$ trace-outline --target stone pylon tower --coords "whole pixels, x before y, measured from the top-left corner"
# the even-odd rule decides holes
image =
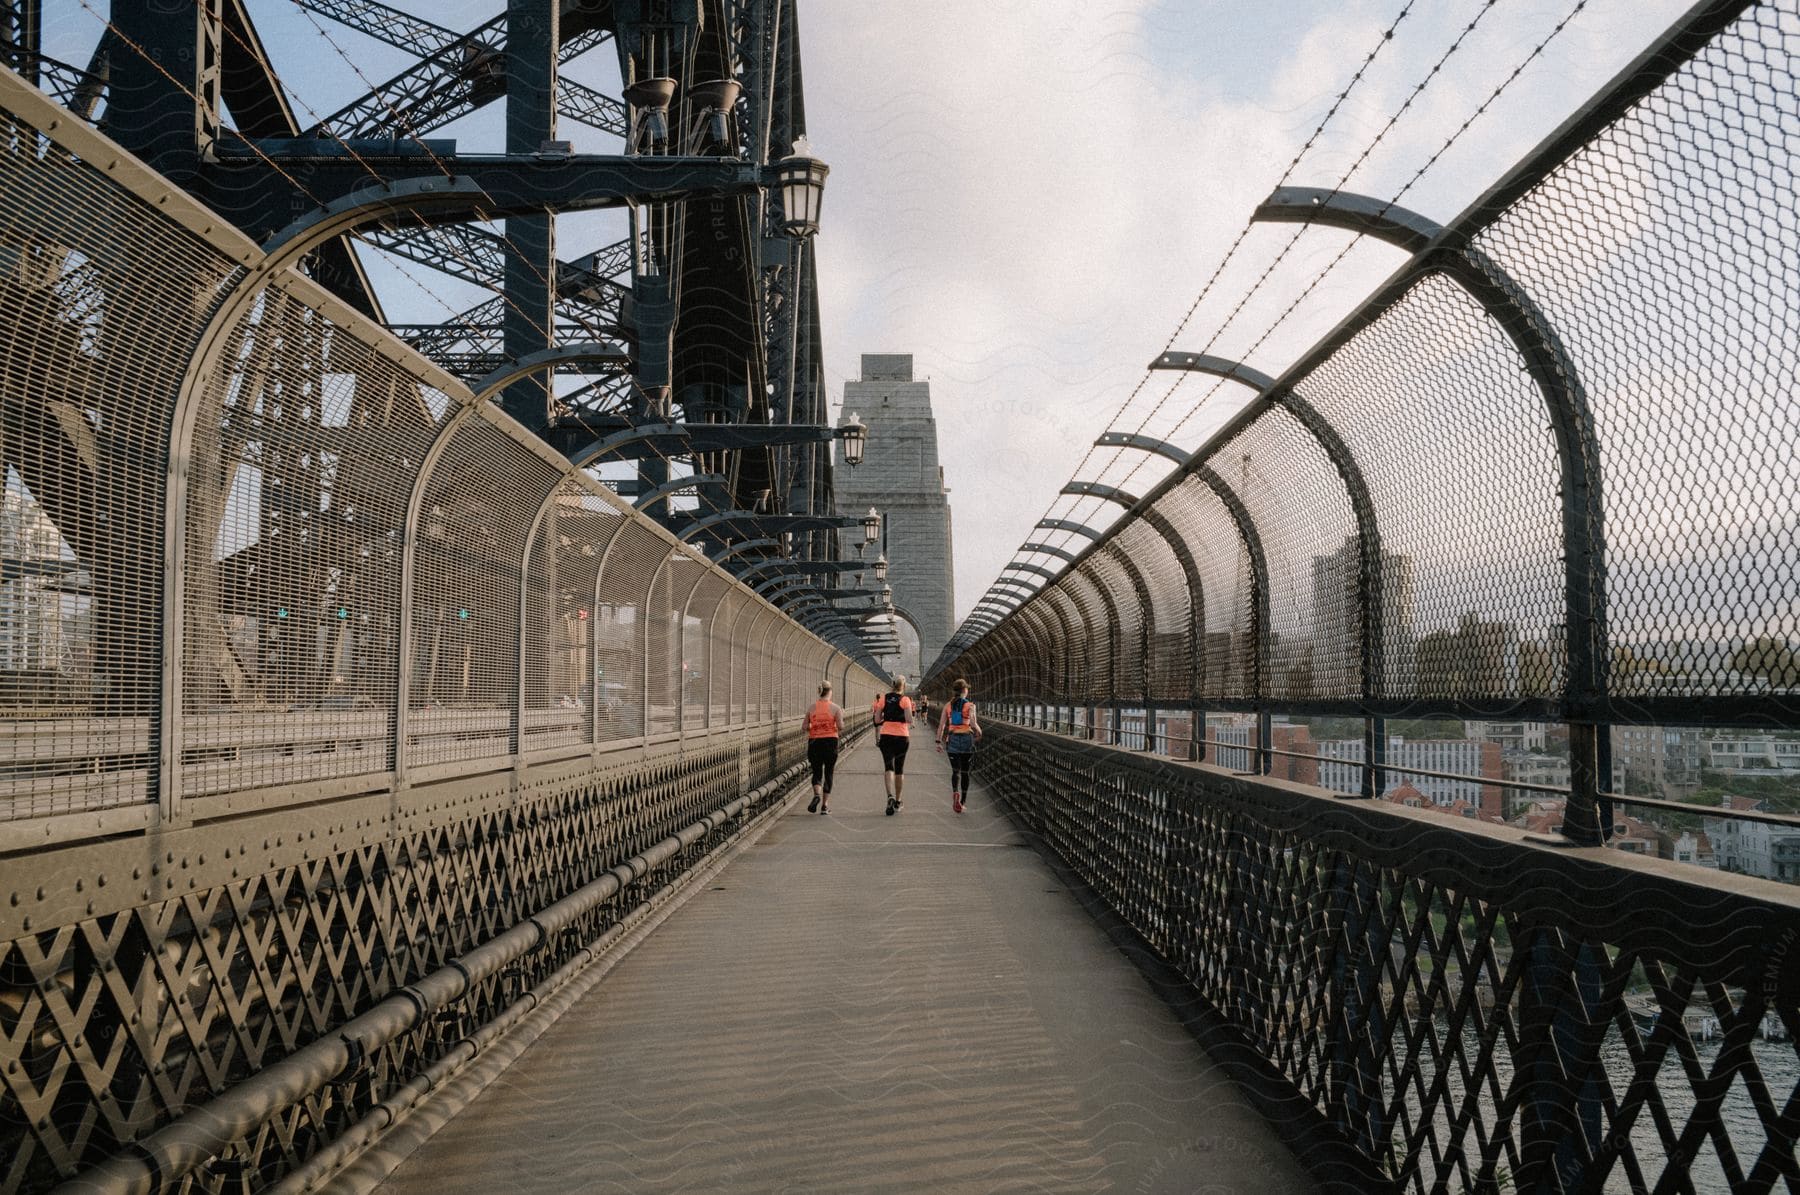
[[[918,653],[907,651],[898,665],[882,661],[913,679],[936,658],[953,629],[953,576],[951,515],[938,456],[936,428],[928,382],[914,380],[911,354],[863,354],[860,379],[845,383],[844,411],[856,414],[870,429],[865,461],[854,470],[838,462],[833,474],[839,512],[859,515],[872,506],[884,515],[882,551],[887,557],[896,613],[918,633]],[[854,557],[862,533],[852,530],[844,535],[846,557]],[[902,643],[910,637],[902,630]]]

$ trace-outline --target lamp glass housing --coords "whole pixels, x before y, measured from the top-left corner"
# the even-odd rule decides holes
[[[852,467],[858,466],[864,460],[868,436],[867,426],[861,423],[853,412],[847,415],[837,429],[838,436],[843,442],[844,463]]]
[[[873,545],[880,535],[881,523],[881,516],[872,506],[861,521],[864,534],[865,545]]]
[[[781,159],[778,165],[778,182],[781,192],[783,219],[782,228],[791,236],[802,238],[818,233],[823,189],[830,168],[821,160],[797,154]]]

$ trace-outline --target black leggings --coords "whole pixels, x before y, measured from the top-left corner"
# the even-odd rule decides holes
[[[952,771],[952,788],[954,792],[965,794],[969,793],[969,781],[974,752],[963,752],[947,751],[947,755]]]
[[[879,734],[877,740],[885,771],[900,775],[904,773],[905,759],[909,744],[909,736]]]
[[[815,786],[820,786],[822,780],[822,790],[825,795],[831,794],[834,767],[838,756],[839,740],[835,737],[809,738],[808,749],[808,759],[811,769],[811,783]]]

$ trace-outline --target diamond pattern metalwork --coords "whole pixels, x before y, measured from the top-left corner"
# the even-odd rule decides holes
[[[1468,830],[1429,814],[1320,795],[1004,724],[992,718],[983,769],[989,787],[1192,985],[1336,1131],[1410,1191],[1746,1191],[1800,1186],[1799,987],[1792,958],[1800,939],[1800,901],[1785,886],[1755,881],[1728,895],[1691,868],[1536,846],[1506,828]]]

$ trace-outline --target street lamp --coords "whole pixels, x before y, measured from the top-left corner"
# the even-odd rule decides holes
[[[623,97],[632,108],[637,109],[639,119],[633,130],[634,142],[646,142],[652,147],[666,144],[669,138],[668,109],[677,88],[676,80],[666,77],[651,77],[631,84],[624,88]]]
[[[836,430],[837,437],[843,441],[843,451],[845,463],[853,468],[861,464],[864,458],[868,437],[868,427],[858,420],[854,413],[845,414],[843,421]]]
[[[881,516],[875,508],[871,507],[861,521],[861,525],[864,533],[864,546],[873,545],[879,537],[881,528]]]
[[[888,575],[888,561],[883,553],[877,559],[873,567],[874,578],[879,582],[885,582]]]
[[[732,79],[717,79],[693,83],[688,90],[688,97],[695,110],[700,114],[697,119],[711,145],[715,147],[730,148],[735,143],[731,134],[731,116],[742,90],[742,84]]]
[[[777,179],[781,190],[784,231],[795,238],[806,238],[818,232],[824,182],[830,168],[821,160],[797,152],[777,162]],[[796,152],[803,148],[797,144]]]

